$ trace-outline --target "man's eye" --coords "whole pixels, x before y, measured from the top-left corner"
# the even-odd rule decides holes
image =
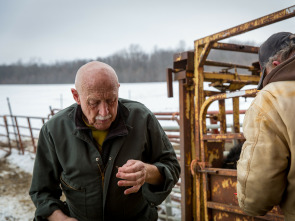
[[[110,105],[113,105],[115,101],[116,100],[109,100],[106,102]]]
[[[97,105],[97,102],[92,102],[94,103],[89,103],[89,106],[94,107]]]

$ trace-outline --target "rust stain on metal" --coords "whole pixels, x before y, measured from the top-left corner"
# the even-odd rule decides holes
[[[233,182],[232,179],[229,178],[222,181],[222,187],[225,188],[236,187],[237,182]]]
[[[213,194],[214,193],[220,192],[219,191],[221,187],[219,183],[216,184],[215,182],[214,188],[212,190]]]
[[[214,149],[209,151],[208,152],[208,159],[209,163],[213,164],[212,163],[216,158],[216,160],[220,158],[220,153],[219,155],[218,149]]]
[[[227,213],[223,212],[219,212],[215,214],[214,217],[214,221],[220,220],[224,220],[224,218],[228,218],[229,216]]]
[[[185,114],[186,119],[189,119],[190,117],[190,95],[188,94],[186,94],[185,101],[187,107],[189,107],[184,111],[186,111]]]

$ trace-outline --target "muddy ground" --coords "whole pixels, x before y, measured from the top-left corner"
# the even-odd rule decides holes
[[[9,164],[5,158],[1,158],[0,161],[0,220],[11,221],[15,221],[32,220],[35,208],[28,194],[29,189],[31,181],[32,175],[23,171],[21,171],[19,167]]]

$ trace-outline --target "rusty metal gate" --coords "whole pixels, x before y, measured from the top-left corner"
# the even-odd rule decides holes
[[[275,208],[265,216],[257,217],[246,216],[239,207],[235,193],[237,180],[235,169],[221,169],[225,144],[229,141],[243,141],[244,137],[240,130],[240,107],[239,103],[241,97],[255,97],[256,89],[240,91],[246,85],[257,85],[260,78],[260,67],[257,61],[248,65],[209,60],[208,55],[212,50],[220,50],[246,54],[258,54],[258,47],[218,42],[221,40],[272,24],[295,16],[295,5],[285,9],[198,40],[194,41],[194,51],[188,51],[174,55],[173,68],[167,68],[168,96],[173,96],[172,85],[173,79],[179,81],[180,135],[181,165],[182,169],[181,180],[181,206],[182,220],[278,220],[285,220],[279,207]],[[232,100],[232,113],[233,129],[229,132],[226,125],[228,111],[226,111],[225,99]],[[207,129],[207,118],[213,118],[219,122],[218,130]],[[208,108],[215,100],[218,104],[218,111],[216,115],[208,114]],[[204,90],[204,82],[210,82],[209,86],[218,90]],[[206,71],[207,67],[221,68],[217,71]],[[240,74],[240,70],[246,70],[249,74]]]

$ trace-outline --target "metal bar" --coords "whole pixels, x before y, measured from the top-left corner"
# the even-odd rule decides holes
[[[199,56],[199,65],[200,67],[204,66],[205,63],[210,51],[212,43],[211,42],[207,42],[205,45],[205,46],[201,51],[201,52]]]
[[[236,177],[237,175],[237,170],[231,169],[214,168],[204,168],[200,170],[197,171],[201,173],[206,173],[213,174],[221,176],[231,176]]]
[[[31,126],[30,119],[31,118],[27,117],[28,124],[30,133],[31,134],[31,138],[34,149],[34,153],[36,153],[36,147],[33,134]]]
[[[242,210],[241,210],[239,206],[230,205],[216,202],[209,201],[208,204],[208,208],[215,209],[223,211],[228,211],[226,212],[234,213],[242,215],[245,215]],[[278,214],[272,213],[268,213],[264,216],[257,216],[265,220],[274,220],[274,217],[278,218],[278,219],[283,221],[284,220],[284,216]]]
[[[226,121],[225,106],[225,100],[223,99],[219,100],[218,99],[219,107],[219,112],[220,128],[220,134],[225,134],[227,132]]]
[[[176,73],[175,74],[174,79],[177,80],[181,80],[186,79],[190,77],[191,79],[194,75],[193,72],[188,71],[186,70],[182,70],[184,71],[180,71]]]
[[[219,129],[220,127],[220,125],[216,124],[210,124],[205,126],[207,127],[205,128],[210,129]],[[226,124],[227,129],[228,128],[232,128],[231,129],[233,128],[233,124]],[[240,127],[242,127],[242,123],[240,123]]]
[[[18,118],[23,118],[27,119],[25,118],[30,117],[32,119],[38,119],[36,120],[43,119],[48,119],[46,117],[42,117],[30,116],[19,115],[15,115],[9,114],[11,115],[6,115],[4,116],[14,117],[14,116]]]
[[[15,136],[15,138],[18,150],[20,148],[19,145],[17,137],[17,133],[16,132],[15,127],[16,121],[15,123],[13,119],[16,119],[14,118],[13,118],[12,111],[9,99],[7,96],[7,101],[10,114],[12,123],[13,124],[13,128]]]
[[[167,68],[166,70],[166,74],[167,88],[167,93],[168,97],[173,97],[173,84],[172,86],[173,81],[172,74],[172,70],[171,68]]]
[[[199,160],[204,158],[204,154],[202,150],[204,149],[203,144],[201,141],[202,128],[199,123],[201,106],[204,100],[204,94],[203,85],[204,79],[203,75],[204,69],[200,65],[200,55],[203,49],[197,42],[194,49],[196,51],[194,52],[195,56],[194,71],[194,82],[195,88],[194,92],[195,96],[195,100],[190,105],[195,108],[195,113],[194,120],[195,118],[194,127],[195,131],[194,132],[194,136],[195,148],[191,150],[196,152],[193,154],[194,160],[198,161]],[[193,189],[195,194],[193,198],[194,200],[194,208],[196,208],[194,211],[194,218],[199,221],[203,221],[204,217],[204,211],[202,208],[201,201],[203,193],[202,188],[203,183],[201,174],[196,176],[193,176],[195,184]]]
[[[235,97],[232,99],[233,103],[233,128],[234,128],[233,132],[236,133],[240,133],[240,125],[239,121],[240,123],[239,113],[240,115],[239,110],[239,97]]]
[[[24,137],[31,138],[31,135],[29,135],[21,134],[21,137]]]
[[[180,136],[178,135],[167,135],[169,139],[170,138],[180,138]]]
[[[26,129],[30,129],[30,128],[26,126],[18,125],[18,128]],[[31,127],[32,130],[40,130],[40,128],[37,128]],[[13,127],[14,125],[13,124],[9,124],[7,125]],[[0,126],[1,126],[1,125],[0,124]]]
[[[15,116],[14,118],[15,124],[17,131],[19,141],[20,147],[21,150],[23,155],[24,155],[24,148],[22,144],[21,136],[20,131],[18,126],[17,117]]]
[[[192,160],[192,155],[193,155],[191,150],[194,146],[191,141],[192,139],[192,135],[194,131],[193,127],[194,123],[194,109],[190,107],[193,97],[192,91],[189,86],[185,84],[184,80],[179,80],[179,98],[180,132],[180,145],[181,155],[180,162],[182,170],[181,175],[181,204],[186,206],[181,206],[182,221],[190,221],[193,216],[193,180],[190,171],[190,164]]]
[[[5,126],[7,135],[8,143],[9,147],[9,151],[8,155],[12,154],[11,153],[11,149],[12,149],[9,133],[9,130],[7,121],[7,117],[5,116],[3,116]]]
[[[175,116],[175,115],[179,116],[180,115],[179,112],[154,112],[154,115],[171,115]],[[210,115],[218,114],[220,112],[218,111],[207,111],[207,114]],[[233,110],[226,110],[226,114],[233,114]],[[245,114],[246,110],[239,110],[240,115],[241,114]],[[218,94],[223,94],[220,92],[218,92]]]
[[[211,141],[226,140],[239,139],[243,140],[245,139],[242,133],[227,133],[225,134],[213,134],[209,135],[205,134],[203,135],[202,140],[208,140],[206,141],[213,140]]]
[[[241,45],[225,43],[214,42],[212,45],[212,49],[221,50],[231,51],[240,52],[249,53],[258,54],[259,47],[248,46],[246,45]]]
[[[170,115],[168,116],[173,115],[171,116],[179,115],[179,112],[153,112],[154,115]]]
[[[172,120],[173,121],[177,119],[178,118],[172,117],[157,117],[157,116],[155,117],[159,120],[167,120],[171,121]]]
[[[219,114],[219,111],[207,111],[207,114],[210,115]],[[233,110],[226,110],[226,112],[224,113],[229,114],[233,114],[234,113]],[[246,112],[246,110],[239,110],[239,114],[245,114]]]
[[[208,82],[219,80],[239,80],[246,81],[253,84],[258,84],[259,80],[260,80],[260,76],[246,75],[238,74],[238,75],[230,73],[220,73],[208,72],[204,72],[204,81],[210,81]],[[237,75],[238,77],[240,79],[237,79]]]
[[[276,22],[290,18],[295,16],[295,5],[292,6],[284,9],[268,15],[259,18],[242,24],[228,29],[209,36],[201,39],[195,40],[195,46],[196,44],[200,45],[203,45],[209,42],[222,40],[231,37],[250,31],[256,29],[269,25]]]
[[[206,60],[204,63],[204,65],[211,66],[222,67],[235,68],[247,69],[249,70],[254,68],[251,66],[249,66],[237,64],[222,62],[213,61],[209,60]]]

